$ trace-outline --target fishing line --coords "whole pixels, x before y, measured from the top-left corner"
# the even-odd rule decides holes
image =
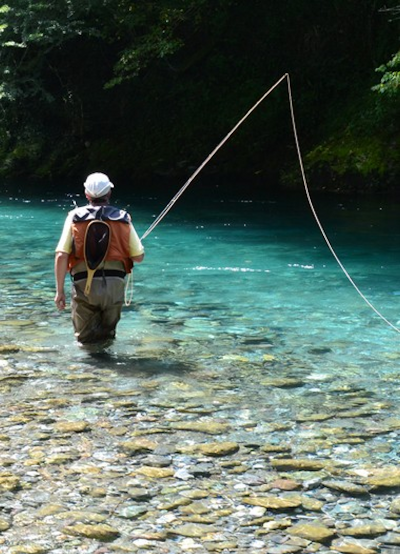
[[[124,292],[124,303],[127,308],[131,304],[133,296],[133,276],[132,278],[133,272],[133,267],[131,273],[129,273],[127,279]]]
[[[286,79],[287,83],[290,109],[291,119],[298,158],[304,187],[307,199],[312,213],[324,239],[331,253],[346,277],[359,295],[370,308],[388,325],[397,332],[400,333],[400,329],[393,324],[381,314],[365,296],[358,287],[335,252],[325,231],[319,219],[312,201],[305,173],[297,131],[295,119],[291,86],[289,73],[285,73],[253,106],[237,123],[207,157],[204,161],[195,171],[165,207],[145,232],[141,238],[142,241],[148,236],[167,214],[195,178],[218,151],[230,138],[242,124],[273,91]]]
[[[146,231],[141,238],[141,240],[145,239],[160,222],[170,210],[179,198],[185,191],[194,179],[218,151],[236,131],[239,127],[273,90],[286,78],[287,74],[285,74],[263,95],[232,129],[218,145],[214,149],[181,188],[162,211]]]
[[[289,74],[286,74],[287,80],[289,99],[291,117],[295,141],[300,167],[303,182],[307,199],[313,215],[317,224],[328,247],[336,261],[351,284],[363,300],[379,317],[398,333],[400,333],[400,329],[393,324],[381,314],[365,296],[358,287],[346,269],[334,250],[326,233],[319,219],[313,204],[310,194],[305,173],[296,127],[293,104],[290,80]]]

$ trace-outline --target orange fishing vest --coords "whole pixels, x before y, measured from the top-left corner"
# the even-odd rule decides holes
[[[71,229],[73,240],[73,246],[71,254],[69,256],[69,271],[79,263],[85,260],[84,253],[84,242],[86,230],[90,222],[96,219],[106,221],[111,228],[111,240],[105,261],[119,261],[123,262],[126,273],[130,273],[133,265],[130,255],[129,248],[130,225],[131,223],[130,216],[125,211],[109,206],[86,206],[76,210],[73,217]]]

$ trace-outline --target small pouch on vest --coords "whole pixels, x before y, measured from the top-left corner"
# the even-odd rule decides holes
[[[87,269],[87,279],[84,293],[87,297],[90,293],[93,277],[95,272],[104,261],[107,255],[111,240],[111,228],[108,223],[99,220],[95,220],[90,222],[86,229],[84,241],[84,256]]]

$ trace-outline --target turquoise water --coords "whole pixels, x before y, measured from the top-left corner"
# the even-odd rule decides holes
[[[123,359],[152,360],[172,369],[182,364],[221,367],[227,361],[245,359],[260,364],[267,356],[323,374],[336,375],[356,371],[361,380],[376,380],[380,374],[398,370],[399,335],[370,309],[353,288],[330,253],[302,193],[291,193],[251,200],[245,188],[233,198],[210,186],[204,195],[194,184],[144,242],[146,250],[145,262],[135,268],[132,304],[124,309],[116,340],[110,351],[120,365]],[[58,197],[46,196],[3,196],[0,200],[1,265],[0,344],[18,344],[50,348],[62,353],[63,363],[84,359],[87,354],[75,344],[68,310],[59,314],[54,307],[53,255],[64,219],[74,200],[83,205],[82,197],[65,195]],[[316,210],[338,256],[365,296],[393,325],[400,325],[399,226],[397,205],[390,199],[319,197],[313,199]],[[170,198],[166,193],[153,193],[120,198],[115,202],[131,211],[138,234],[142,235]]]

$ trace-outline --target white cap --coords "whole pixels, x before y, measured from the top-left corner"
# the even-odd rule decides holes
[[[107,195],[114,186],[110,181],[108,176],[103,173],[97,172],[89,175],[84,183],[84,187],[87,194],[92,198],[99,198]]]

